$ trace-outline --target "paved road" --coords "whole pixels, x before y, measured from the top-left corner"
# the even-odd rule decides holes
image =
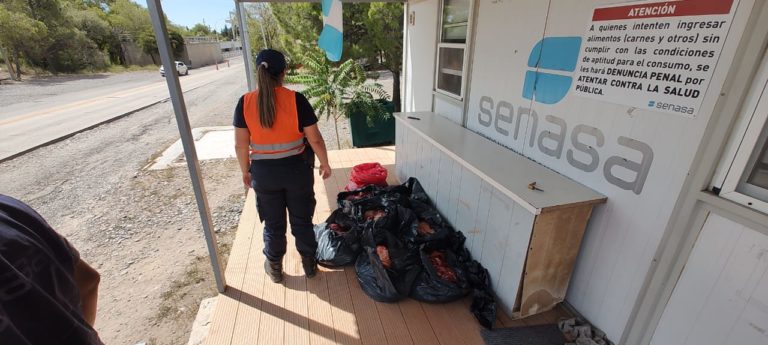
[[[132,81],[128,83],[75,91],[25,102],[3,106],[0,113],[0,162],[98,125],[131,113],[162,101],[169,97],[165,79],[158,76],[156,78]],[[244,67],[241,59],[233,59],[229,68],[222,67],[218,71],[214,67],[192,70],[189,76],[180,77],[183,91],[186,92],[236,74],[244,75]]]

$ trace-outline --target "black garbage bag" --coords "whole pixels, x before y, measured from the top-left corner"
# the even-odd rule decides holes
[[[462,264],[467,264],[473,260],[471,254],[465,245],[466,241],[466,236],[460,231],[453,231],[450,242],[451,244],[451,249],[456,256],[458,261]]]
[[[382,231],[393,231],[398,225],[397,205],[389,202],[379,197],[374,197],[367,200],[359,202],[355,205],[352,217],[361,226],[365,228],[370,228],[375,233]]]
[[[403,185],[410,190],[410,199],[419,201],[424,202],[429,204],[430,200],[428,196],[418,180],[417,178],[411,177],[406,181]]]
[[[393,185],[391,186],[383,187],[380,195],[382,195],[387,199],[392,201],[401,206],[409,208],[411,207],[410,202],[411,190],[405,186],[401,185]]]
[[[383,232],[389,232],[394,234],[400,238],[404,238],[409,234],[416,223],[417,219],[416,215],[410,209],[400,205],[395,201],[382,196],[378,196],[364,201],[359,202],[355,207],[353,214],[356,221],[365,226],[370,226],[374,235]]]
[[[447,250],[430,250],[422,247],[420,254],[423,269],[415,281],[411,290],[410,296],[416,300],[429,303],[445,303],[457,300],[467,295],[471,290],[467,278],[465,270],[459,264],[453,253]]]
[[[490,282],[490,277],[488,272],[477,260],[472,260],[465,264],[469,284],[473,289],[473,299],[470,308],[471,312],[482,326],[491,329],[496,318],[497,309],[496,308],[496,302],[493,295]]]
[[[355,266],[358,281],[364,293],[374,300],[381,302],[392,303],[401,300],[404,296],[398,292],[390,278],[389,274],[382,264],[381,261],[374,248],[365,247],[362,252],[358,257]]]
[[[343,212],[349,215],[353,214],[355,206],[360,203],[364,202],[379,195],[383,188],[375,185],[368,185],[368,186],[352,191],[338,193],[337,198],[337,204],[339,208],[343,210]]]
[[[473,299],[470,308],[470,310],[475,317],[482,326],[491,330],[496,319],[497,312],[495,299],[489,290],[479,290],[475,289],[473,292]]]
[[[380,203],[385,202],[406,207],[410,207],[410,189],[401,185],[397,185],[384,187],[373,185],[370,185],[356,190],[345,192],[340,192],[337,196],[337,206],[349,215],[353,215],[355,207],[361,204],[372,203]]]
[[[316,258],[319,264],[328,267],[335,267],[353,264],[362,250],[360,240],[361,230],[355,221],[344,214],[341,209],[338,209],[329,216],[325,223],[317,224],[314,229],[316,238],[318,245],[316,253]]]
[[[432,250],[455,249],[456,232],[448,223],[444,221],[437,210],[426,203],[416,200],[411,201],[413,211],[416,215],[418,220],[415,226],[412,226],[406,238],[416,246],[423,245]]]
[[[470,286],[475,289],[484,290],[490,287],[490,277],[488,272],[477,260],[472,260],[464,265],[465,270],[467,274],[468,281]]]
[[[363,242],[363,253],[359,256],[355,266],[361,286],[365,293],[375,300],[383,302],[392,302],[403,298],[409,294],[414,281],[421,271],[420,259],[417,251],[399,238],[394,233],[387,231],[376,231],[372,223],[368,223],[364,231]]]

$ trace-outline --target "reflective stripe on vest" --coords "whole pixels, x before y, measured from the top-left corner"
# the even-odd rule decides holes
[[[298,115],[295,92],[283,87],[278,87],[274,89],[275,95],[275,120],[272,128],[265,128],[261,126],[258,107],[258,91],[248,93],[244,95],[243,113],[250,135],[250,160],[275,159],[288,157],[302,153],[305,148],[304,135],[299,129]]]
[[[279,144],[258,144],[250,143],[250,149],[258,151],[281,151],[290,150],[300,146],[301,145],[303,146],[304,142],[303,138],[289,143]]]
[[[280,144],[272,144],[260,145],[251,143],[250,146],[251,150],[250,159],[255,160],[284,158],[303,153],[305,146],[303,138],[290,143]]]
[[[269,153],[258,153],[252,152],[250,155],[250,159],[253,160],[279,159],[294,156],[303,153],[305,148],[302,144],[302,147],[297,148],[286,151]]]

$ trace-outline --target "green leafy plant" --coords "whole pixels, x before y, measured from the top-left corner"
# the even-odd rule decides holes
[[[338,131],[338,120],[344,117],[348,117],[354,112],[361,112],[365,114],[369,124],[378,119],[386,118],[390,116],[379,99],[387,100],[389,96],[380,83],[366,83],[365,72],[361,66],[353,60],[349,59],[338,65],[331,64],[320,51],[311,49],[302,60],[303,66],[302,71],[295,75],[286,76],[285,82],[301,84],[307,88],[301,92],[310,100],[315,111],[321,115],[325,115],[327,119],[333,119],[336,136],[337,148],[340,148],[340,141]]]

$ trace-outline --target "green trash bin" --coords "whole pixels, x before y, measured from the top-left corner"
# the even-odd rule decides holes
[[[394,143],[395,137],[395,120],[392,114],[394,111],[394,103],[390,101],[380,100],[390,115],[387,119],[380,119],[373,122],[372,126],[369,127],[367,119],[364,113],[360,112],[355,112],[351,114],[349,119],[352,138],[352,143],[354,147],[365,147],[376,146]]]

